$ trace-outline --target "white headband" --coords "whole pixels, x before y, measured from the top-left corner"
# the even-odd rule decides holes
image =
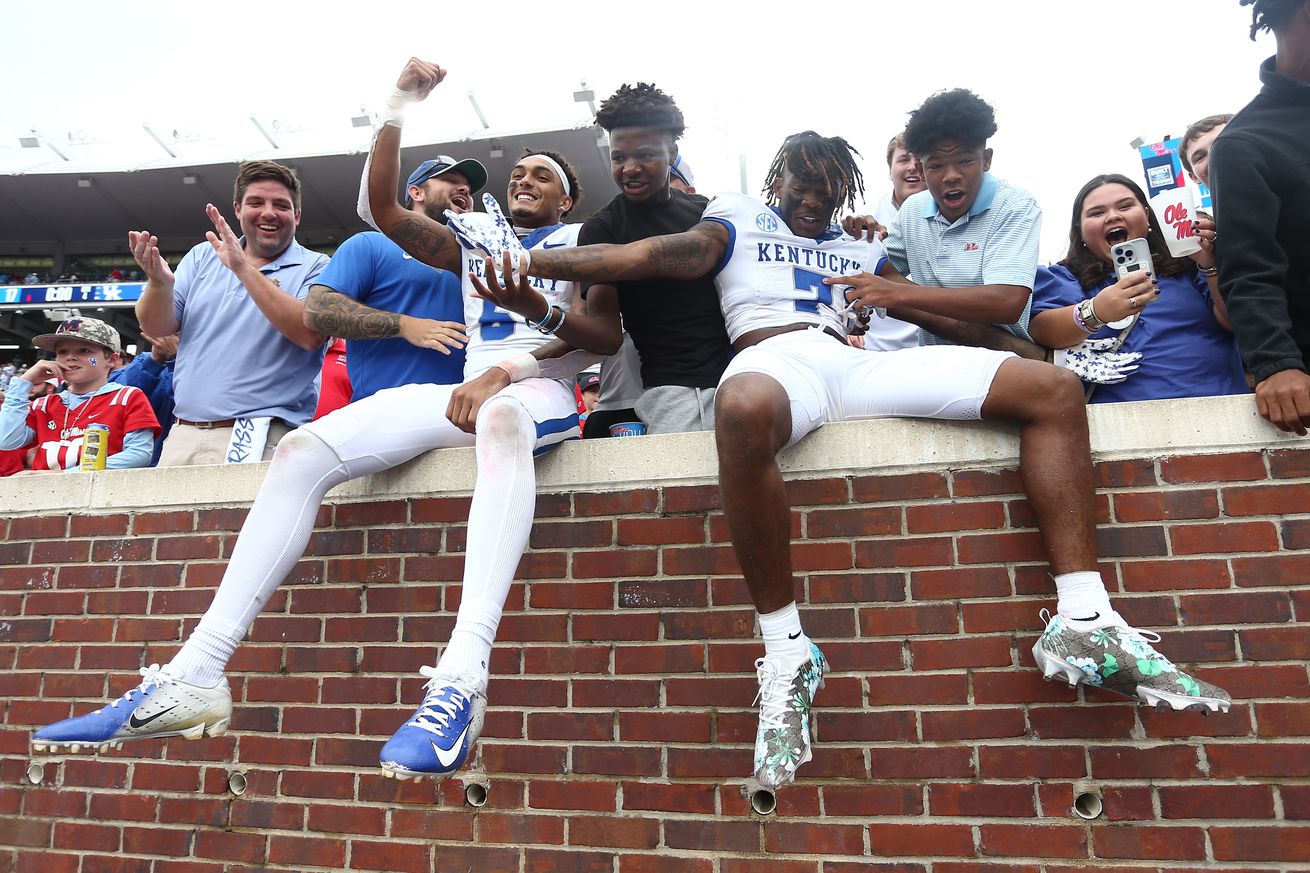
[[[529,158],[536,158],[546,163],[553,169],[560,181],[566,196],[571,196],[571,190],[567,175],[559,163],[547,155],[539,153],[525,156],[519,163]]]

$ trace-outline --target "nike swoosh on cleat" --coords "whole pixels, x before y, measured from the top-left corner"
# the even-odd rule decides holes
[[[794,640],[798,639],[802,632],[798,631],[794,634],[789,634],[788,637],[789,640]]]
[[[460,749],[469,729],[467,725],[453,743],[449,750],[443,750],[433,741],[432,746],[439,762],[443,768],[450,769],[458,759],[460,755]]]
[[[149,724],[163,715],[176,708],[179,704],[176,704],[155,714],[143,719],[137,719],[135,712],[129,716],[129,725],[134,729],[139,729]]]

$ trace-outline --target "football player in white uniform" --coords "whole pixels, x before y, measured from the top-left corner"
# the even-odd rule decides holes
[[[776,454],[827,421],[896,416],[1003,421],[1018,425],[1021,437],[1021,475],[1054,572],[1096,572],[1093,479],[1085,409],[1079,380],[1066,370],[1004,352],[963,346],[932,346],[885,352],[861,352],[846,344],[850,289],[871,274],[893,280],[905,300],[886,301],[891,315],[935,331],[962,317],[980,321],[1000,320],[942,289],[913,286],[882,258],[881,244],[844,238],[830,225],[838,207],[852,208],[863,183],[847,142],[808,131],[786,139],[765,181],[768,204],[735,194],[717,196],[693,230],[623,246],[588,246],[560,252],[524,253],[482,221],[450,220],[462,243],[519,263],[520,273],[594,282],[714,274],[736,355],[722,378],[716,399],[716,431],[723,509],[736,555],[758,611],[766,654],[757,662],[761,709],[755,754],[755,777],[768,789],[791,781],[798,766],[811,758],[809,709],[828,665],[803,631],[795,602],[790,547],[790,515]],[[508,308],[539,314],[544,302],[519,282],[479,290]],[[1187,704],[1226,708],[1226,694],[1202,683],[1201,693],[1166,701],[1177,709]],[[860,309],[881,303],[866,292]]]
[[[423,246],[437,265],[464,277],[467,348],[463,385],[409,384],[382,390],[290,433],[280,445],[210,608],[173,663],[151,670],[139,687],[99,711],[50,726],[33,738],[38,750],[102,748],[141,737],[218,735],[227,727],[232,699],[223,674],[226,664],[261,609],[304,552],[325,492],[344,481],[391,468],[430,449],[476,445],[478,474],[468,521],[464,582],[455,627],[437,665],[419,669],[429,680],[422,705],[381,750],[383,774],[402,778],[443,777],[463,766],[478,739],[485,711],[488,662],[506,596],[529,537],[536,500],[533,456],[580,434],[572,378],[600,357],[581,351],[537,365],[533,354],[562,322],[577,293],[572,282],[544,280],[532,288],[550,302],[549,316],[533,326],[471,294],[468,260],[448,228],[425,211],[405,209],[396,202],[402,105],[425,98],[446,74],[438,67],[412,58],[400,76],[362,179],[361,217],[396,240]],[[530,248],[571,246],[579,227],[559,224],[580,196],[576,174],[561,155],[543,152],[524,156],[512,171],[506,196],[514,224],[508,230]],[[317,317],[333,321],[331,334],[352,337],[393,337],[404,316],[372,309],[340,293],[326,296]],[[469,185],[462,173],[448,181],[459,164],[442,171],[441,179],[419,179],[407,190],[412,198],[439,197],[441,205],[470,206]],[[456,349],[465,337],[446,322],[430,322],[425,337],[401,332],[410,343]]]

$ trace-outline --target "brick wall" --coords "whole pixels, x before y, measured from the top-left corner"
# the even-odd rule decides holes
[[[1217,455],[1136,448],[1188,439],[1197,421],[1186,409],[1134,438],[1096,418],[1102,566],[1125,614],[1163,634],[1162,650],[1234,693],[1230,715],[1158,714],[1106,694],[1044,683],[1028,653],[1052,600],[1036,534],[1013,467],[1013,439],[959,426],[874,422],[827,429],[788,457],[802,612],[835,670],[820,696],[816,756],[767,818],[752,813],[743,792],[755,729],[753,614],[725,537],[707,438],[568,447],[543,464],[537,523],[502,622],[479,761],[465,779],[407,784],[379,777],[377,750],[422,696],[418,673],[453,626],[465,540],[466,496],[424,496],[412,483],[470,465],[468,451],[442,452],[398,477],[350,486],[320,513],[310,552],[256,623],[229,673],[237,708],[230,734],[216,739],[141,743],[94,759],[30,756],[29,731],[125,690],[140,665],[168,660],[207,604],[244,515],[241,494],[188,490],[182,471],[116,474],[88,488],[119,497],[93,500],[11,489],[0,498],[67,505],[0,520],[0,871],[206,873],[228,870],[597,871],[624,873],[803,873],[1119,870],[1310,870],[1310,588],[1310,452],[1247,421]],[[664,474],[608,492],[568,471],[638,463],[665,451]],[[1071,814],[1076,792],[1099,792],[1105,812],[1090,823]],[[860,468],[871,447],[902,457],[902,464]],[[481,810],[464,804],[466,781],[490,787]],[[131,506],[133,486],[163,506]],[[244,795],[229,791],[228,774],[246,776]]]

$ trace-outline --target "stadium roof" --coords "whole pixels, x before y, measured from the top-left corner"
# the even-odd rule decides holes
[[[120,241],[125,252],[127,230],[147,228],[166,241],[190,247],[211,227],[203,212],[205,202],[214,202],[229,216],[237,160],[204,163],[158,162],[138,169],[93,169],[97,165],[46,161],[0,178],[0,253],[12,252],[14,244],[31,243],[34,251],[46,250],[44,244],[61,243],[70,254],[78,243]],[[603,130],[589,125],[554,130],[487,133],[482,137],[414,145],[402,148],[402,166],[407,173],[423,160],[437,154],[476,158],[488,166],[491,193],[502,196],[504,182],[525,145],[558,151],[575,164],[585,196],[570,220],[582,220],[617,193],[611,179]],[[364,152],[296,155],[270,149],[242,157],[277,160],[296,167],[303,184],[303,216],[298,238],[307,245],[334,243],[365,227],[354,213]]]

